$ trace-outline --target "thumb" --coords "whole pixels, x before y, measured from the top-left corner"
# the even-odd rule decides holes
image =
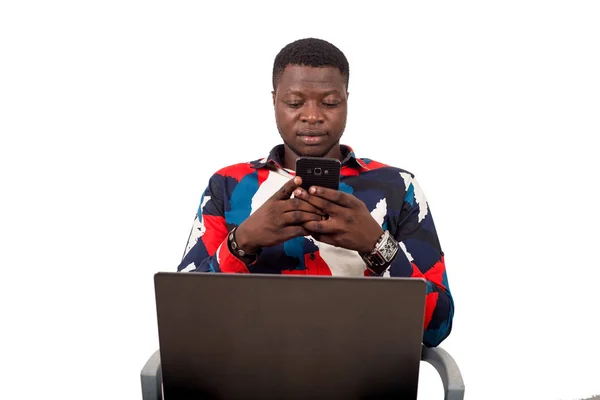
[[[285,183],[272,197],[272,199],[277,200],[284,200],[289,199],[296,188],[301,185],[302,179],[298,176],[297,176]]]

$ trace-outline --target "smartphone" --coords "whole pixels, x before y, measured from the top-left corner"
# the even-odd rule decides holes
[[[300,187],[307,190],[312,186],[318,186],[328,188],[335,190],[339,190],[340,175],[341,169],[341,163],[338,159],[317,157],[301,157],[296,160],[296,175],[302,177],[302,183]]]

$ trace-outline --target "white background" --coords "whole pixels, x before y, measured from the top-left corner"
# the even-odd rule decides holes
[[[446,256],[449,279],[456,303],[454,330],[442,346],[459,362],[467,388],[466,399],[575,399],[600,394],[598,284],[600,276],[597,250],[599,214],[597,138],[600,133],[600,7],[596,1],[406,2],[392,6],[377,1],[352,5],[345,2],[172,2],[122,1],[5,1],[0,7],[0,78],[1,280],[0,378],[4,398],[35,399],[47,393],[65,399],[140,399],[139,369],[158,345],[154,304],[153,273],[175,270],[208,177],[222,166],[263,156],[279,139],[274,123],[270,92],[272,61],[279,49],[292,40],[309,36],[330,40],[346,53],[351,66],[349,122],[344,139],[360,155],[414,171],[428,198]],[[428,366],[423,366],[420,399],[441,399],[441,382]]]

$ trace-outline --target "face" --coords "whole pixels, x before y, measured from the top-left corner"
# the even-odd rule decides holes
[[[294,169],[296,159],[300,156],[326,157],[341,158],[339,142],[345,128],[347,116],[347,105],[348,95],[342,74],[337,68],[331,67],[316,68],[312,67],[288,65],[285,69],[273,94],[274,106],[277,126],[285,146],[285,159],[284,163],[286,168]]]

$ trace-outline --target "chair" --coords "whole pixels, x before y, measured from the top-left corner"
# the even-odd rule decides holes
[[[443,384],[445,396],[444,400],[463,400],[465,388],[460,370],[451,355],[440,347],[430,348],[423,346],[421,360],[430,363],[437,371],[440,374]],[[142,396],[143,400],[162,400],[162,381],[161,374],[160,353],[158,349],[148,360],[141,371]]]

